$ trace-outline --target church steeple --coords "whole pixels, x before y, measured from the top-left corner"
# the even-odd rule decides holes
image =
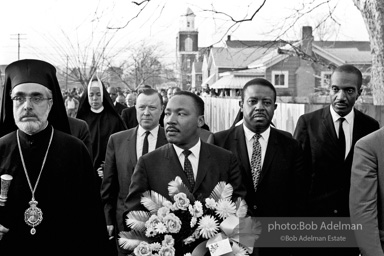
[[[185,14],[181,15],[180,24],[180,31],[196,31],[195,28],[195,18],[196,16],[190,8],[188,7]]]

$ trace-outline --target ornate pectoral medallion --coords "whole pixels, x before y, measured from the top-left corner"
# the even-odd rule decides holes
[[[39,225],[41,222],[43,218],[42,215],[43,215],[41,209],[36,206],[38,203],[36,200],[32,199],[29,203],[30,207],[25,211],[24,215],[24,219],[27,224],[32,227],[32,228],[30,232],[33,236],[36,232],[35,226]]]

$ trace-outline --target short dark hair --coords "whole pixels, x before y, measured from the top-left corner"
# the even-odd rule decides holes
[[[158,96],[160,100],[160,104],[161,106],[163,105],[163,101],[162,97],[158,91],[154,89],[150,88],[143,88],[139,90],[138,97],[141,93],[142,94],[149,96],[152,95],[157,94],[157,96]]]
[[[204,115],[204,102],[199,96],[194,93],[187,91],[182,90],[177,92],[172,96],[180,95],[192,97],[195,103],[196,108],[198,112],[198,115]]]
[[[274,94],[274,102],[276,102],[276,90],[273,84],[267,80],[263,78],[256,78],[249,81],[244,85],[242,90],[241,93],[241,100],[244,101],[244,93],[247,88],[252,85],[257,85],[269,87],[273,92]]]
[[[356,75],[358,79],[357,82],[358,89],[360,89],[362,84],[362,74],[360,70],[354,66],[350,64],[345,64],[340,66],[339,66],[334,69],[332,74],[336,72],[340,72],[351,73]]]

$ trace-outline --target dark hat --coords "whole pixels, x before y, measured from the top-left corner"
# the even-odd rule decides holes
[[[13,88],[19,84],[28,83],[37,83],[42,85],[51,90],[53,103],[51,110],[48,117],[48,121],[54,128],[70,134],[70,131],[68,119],[61,91],[56,75],[56,68],[52,65],[44,61],[31,59],[27,59],[14,62],[8,65],[5,70],[5,80],[0,119],[0,137],[17,129],[13,115],[13,103],[10,95]]]

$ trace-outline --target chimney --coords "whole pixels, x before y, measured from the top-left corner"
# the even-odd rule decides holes
[[[227,41],[231,41],[231,35],[227,35]]]
[[[312,31],[312,27],[310,26],[303,26],[302,29],[302,43],[301,47],[302,51],[311,56],[312,54],[312,44],[314,37],[313,39]]]

